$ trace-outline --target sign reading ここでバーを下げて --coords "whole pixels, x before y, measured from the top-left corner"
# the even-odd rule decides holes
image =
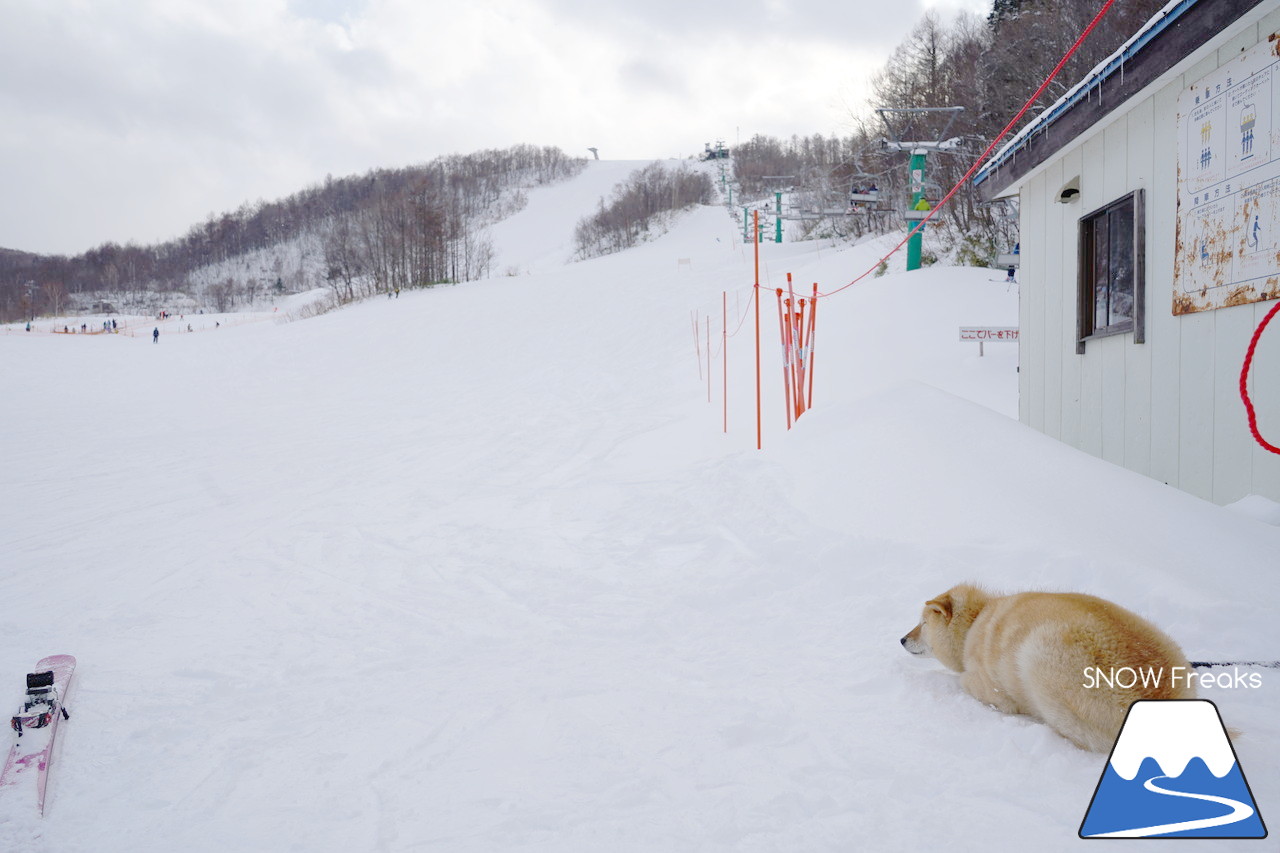
[[[987,342],[994,341],[1019,342],[1019,327],[1011,327],[970,326],[972,327],[960,327],[960,340],[968,342]]]
[[[1271,41],[1265,41],[1197,81],[1182,93],[1178,105],[1178,203],[1173,314],[1183,314],[1254,302],[1280,296],[1280,63]]]

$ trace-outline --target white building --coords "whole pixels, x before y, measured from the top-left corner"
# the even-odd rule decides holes
[[[1174,0],[1115,54],[1002,149],[974,180],[985,198],[1016,195],[1020,202],[1020,420],[1082,450],[1221,504],[1254,494],[1280,501],[1280,457],[1254,441],[1238,385],[1249,342],[1280,294],[1280,12],[1280,0]],[[1280,321],[1279,316],[1260,337],[1249,386],[1262,438],[1280,447]]]

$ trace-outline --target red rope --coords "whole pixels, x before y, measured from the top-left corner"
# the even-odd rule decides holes
[[[1022,118],[1031,107],[1039,98],[1113,5],[1116,0],[1106,0],[1103,6],[1074,42],[1042,83],[1013,118],[980,155],[963,177],[958,181],[937,205],[933,207],[921,221],[900,242],[869,269],[845,285],[825,294],[818,294],[823,297],[832,295],[850,287],[873,272],[906,244],[955,194],[972,176],[996,146]]]
[[[1248,392],[1248,379],[1255,351],[1260,338],[1264,330],[1273,317],[1280,312],[1280,303],[1277,303],[1267,314],[1254,332],[1248,347],[1240,376],[1239,385],[1240,394],[1246,410],[1249,428],[1256,441],[1264,448],[1273,453],[1280,454],[1280,447],[1271,444],[1263,438],[1257,425],[1256,411]]]

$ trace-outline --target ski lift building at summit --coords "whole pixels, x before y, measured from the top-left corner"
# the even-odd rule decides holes
[[[1020,421],[1084,451],[1223,505],[1256,494],[1280,502],[1280,458],[1254,441],[1237,387],[1250,339],[1280,294],[1280,0],[1173,0],[1117,51],[1002,148],[974,179],[984,198],[1018,197],[1020,223]],[[1280,317],[1260,337],[1249,386],[1264,439],[1280,446],[1280,324]]]

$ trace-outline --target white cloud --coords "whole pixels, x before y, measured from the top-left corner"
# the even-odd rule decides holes
[[[482,0],[448,3],[437,0],[49,0],[35,3],[0,1],[0,178],[8,197],[0,210],[0,246],[38,251],[76,252],[107,240],[149,242],[178,235],[210,212],[236,208],[242,201],[286,195],[325,176],[428,160],[438,155],[525,142],[558,145],[577,155],[594,145],[611,158],[686,155],[716,137],[845,131],[847,103],[863,97],[866,79],[916,20],[923,2],[956,5],[969,0],[914,0],[887,16],[878,3],[749,0],[729,15],[724,6],[661,0],[640,4],[618,0]]]

